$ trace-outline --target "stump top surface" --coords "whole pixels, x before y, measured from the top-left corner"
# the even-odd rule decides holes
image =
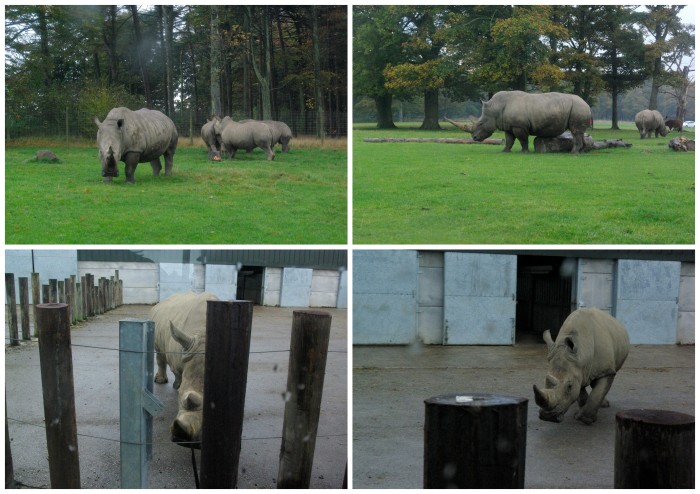
[[[426,405],[450,406],[465,407],[489,407],[509,405],[515,405],[527,403],[528,399],[520,397],[483,393],[464,392],[460,393],[441,395],[429,398],[424,401]]]
[[[45,309],[56,309],[68,307],[68,305],[64,303],[46,303],[42,304],[37,304],[36,308]]]
[[[678,426],[694,424],[694,416],[679,412],[663,410],[645,409],[632,409],[620,411],[616,415],[617,421],[626,421],[637,422],[654,425],[663,425]]]

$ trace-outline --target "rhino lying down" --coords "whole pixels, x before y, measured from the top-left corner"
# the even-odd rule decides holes
[[[196,448],[200,447],[201,437],[205,347],[207,300],[218,300],[215,295],[208,293],[198,293],[189,292],[174,295],[153,307],[149,316],[155,323],[155,344],[157,368],[155,383],[167,383],[166,365],[168,365],[175,376],[173,387],[178,390],[178,413],[171,426],[171,437],[173,442],[185,442]]]
[[[564,321],[556,340],[552,341],[550,332],[546,330],[543,335],[548,347],[549,368],[544,389],[534,385],[535,400],[540,409],[539,416],[541,420],[560,422],[568,409],[577,400],[579,408],[574,417],[587,425],[596,421],[598,408],[610,406],[605,397],[611,386],[617,371],[621,368],[628,354],[629,348],[629,340],[627,332],[620,322],[605,312],[595,308],[577,309]],[[586,386],[591,386],[590,396],[586,390]]]

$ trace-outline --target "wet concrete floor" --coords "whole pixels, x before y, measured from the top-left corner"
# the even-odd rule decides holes
[[[527,434],[525,488],[614,488],[614,470],[615,413],[622,410],[639,408],[670,410],[694,415],[695,367],[695,346],[633,346],[625,364],[618,374],[608,395],[610,408],[599,409],[597,423],[587,426],[573,418],[577,405],[572,406],[561,423],[540,421],[532,392],[532,384],[543,384],[547,367],[545,344],[527,343],[513,346],[473,346],[451,347],[428,346],[388,347],[354,346],[353,354],[353,487],[362,489],[383,488],[423,488],[423,449],[424,399],[444,394],[480,392],[528,398],[528,427]]]
[[[120,470],[118,368],[118,320],[130,318],[148,318],[151,305],[126,305],[74,327],[71,333],[81,478],[82,488],[119,488]],[[254,310],[242,444],[239,465],[238,487],[243,489],[275,488],[278,471],[284,408],[283,394],[286,388],[293,309],[255,306]],[[13,348],[6,347],[5,358],[6,400],[15,479],[26,486],[45,488],[50,486],[38,348],[38,343],[32,342]],[[348,407],[347,310],[322,309],[332,315],[331,337],[327,362],[322,405],[310,488],[341,488],[347,461],[348,437],[347,413]],[[154,419],[154,437],[153,458],[149,465],[149,488],[195,488],[190,449],[171,444],[169,427],[177,411],[177,391],[172,388],[173,376],[169,371],[169,384],[154,385],[154,393],[165,405],[164,413]],[[198,467],[200,458],[197,450],[196,455]]]

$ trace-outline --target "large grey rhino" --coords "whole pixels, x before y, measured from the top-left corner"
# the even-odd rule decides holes
[[[587,425],[596,421],[598,408],[609,406],[606,396],[612,384],[617,371],[621,368],[629,352],[629,339],[626,329],[619,321],[607,313],[595,308],[582,308],[571,313],[564,322],[554,342],[548,329],[543,335],[548,347],[549,368],[544,389],[540,389],[537,385],[533,386],[535,400],[540,409],[539,416],[541,420],[560,422],[568,409],[577,400],[579,408],[574,417]],[[591,387],[590,396],[586,390],[587,386]]]
[[[157,368],[155,382],[161,384],[169,382],[165,366],[169,366],[175,377],[173,387],[178,390],[178,413],[171,426],[171,437],[173,442],[191,443],[193,447],[199,448],[201,440],[202,412],[203,398],[207,300],[218,300],[214,294],[187,292],[173,295],[153,307],[149,316],[155,323],[155,344]]]
[[[639,112],[635,115],[635,124],[639,131],[641,139],[647,138],[651,138],[651,133],[654,132],[656,138],[660,135],[665,136],[669,133],[663,117],[657,110],[650,110],[646,109]]]
[[[293,136],[290,127],[285,123],[281,121],[267,120],[262,120],[261,122],[267,125],[271,128],[273,136],[273,141],[272,148],[278,143],[282,146],[282,152],[288,152],[289,148],[289,143]],[[256,120],[249,119],[241,120],[238,122],[243,123]]]
[[[245,123],[239,123],[227,116],[215,124],[215,128],[217,136],[221,141],[222,147],[228,154],[230,159],[234,159],[237,149],[253,150],[257,146],[266,152],[268,160],[274,160],[275,154],[272,149],[273,141],[272,129],[267,125],[258,121],[249,121]]]
[[[523,152],[528,152],[528,139],[530,135],[541,137],[557,137],[568,129],[572,134],[575,141],[571,153],[577,153],[583,149],[584,145],[583,139],[585,130],[592,125],[592,114],[589,105],[582,99],[576,95],[553,92],[547,93],[528,93],[521,91],[499,91],[489,101],[483,103],[481,117],[473,127],[472,136],[475,141],[482,141],[490,136],[497,130],[505,131],[506,140],[503,152],[510,152],[517,137]]]
[[[172,175],[173,158],[178,142],[178,135],[177,130],[172,120],[162,113],[156,110],[142,109],[134,111],[124,107],[119,107],[111,110],[102,123],[96,116],[94,120],[98,127],[97,138],[97,144],[102,165],[102,174],[104,182],[110,182],[112,178],[119,176],[118,161],[125,162],[125,173],[127,183],[135,183],[134,174],[138,163],[150,162],[153,170],[153,175],[157,176],[161,170],[160,155],[164,156],[166,177]]]
[[[210,160],[216,161],[220,161],[221,157],[221,143],[216,133],[215,125],[221,119],[217,116],[214,116],[203,125],[201,131],[201,136],[209,151],[208,155]]]

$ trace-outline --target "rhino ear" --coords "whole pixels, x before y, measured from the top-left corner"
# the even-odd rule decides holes
[[[183,350],[187,350],[191,347],[194,342],[194,337],[189,336],[180,330],[170,321],[170,329],[171,335],[175,341],[179,343],[183,348]]]
[[[97,117],[94,117],[94,121],[98,127],[98,128],[101,127],[102,124]]]
[[[550,330],[546,330],[543,334],[543,339],[546,343],[549,351],[550,350],[554,347],[554,342],[552,339]]]
[[[575,353],[576,353],[577,349],[576,345],[573,339],[569,336],[567,336],[564,340],[565,345],[566,345],[570,352]]]
[[[121,127],[122,127],[124,123],[124,119],[118,119],[117,122],[117,127],[121,129]]]

